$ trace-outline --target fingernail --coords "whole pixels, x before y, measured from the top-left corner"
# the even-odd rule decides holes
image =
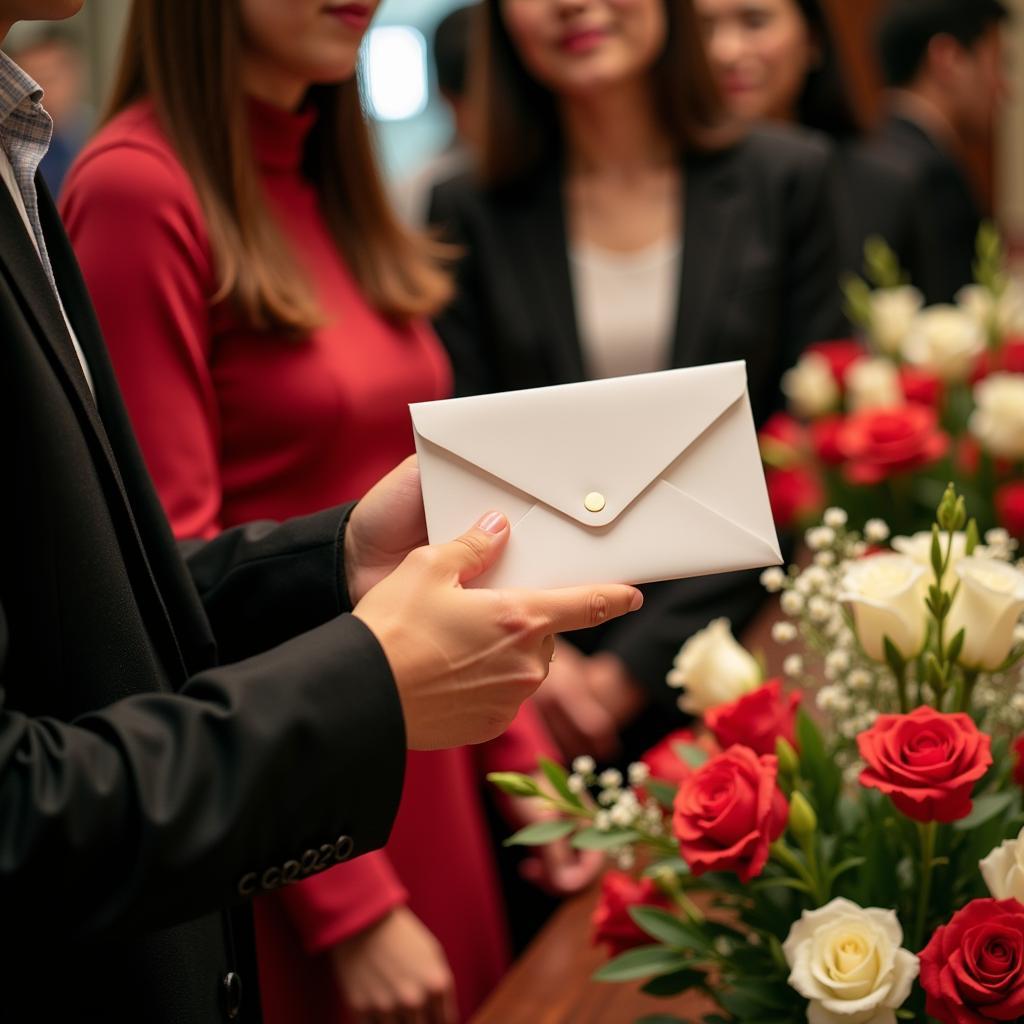
[[[504,530],[507,524],[507,519],[501,512],[488,512],[477,524],[478,528],[487,533],[492,534],[498,534]]]
[[[639,590],[635,590],[630,605],[630,611],[635,611],[642,607],[644,600],[643,594]]]

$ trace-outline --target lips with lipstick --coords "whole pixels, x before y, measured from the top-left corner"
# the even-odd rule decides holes
[[[568,29],[559,39],[559,48],[564,52],[572,54],[582,54],[590,52],[599,46],[606,39],[608,34],[606,30],[601,28],[581,28]]]
[[[363,3],[335,3],[325,7],[324,12],[337,18],[349,27],[361,31],[367,28],[372,18],[375,6]]]

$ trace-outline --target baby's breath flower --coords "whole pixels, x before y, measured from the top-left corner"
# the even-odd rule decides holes
[[[849,672],[846,678],[846,684],[850,690],[860,693],[865,692],[871,688],[872,682],[872,677],[870,672],[863,668],[855,668]],[[834,651],[833,654],[838,653]]]
[[[829,621],[833,613],[833,608],[831,603],[826,599],[820,595],[815,595],[809,601],[807,607],[808,615],[812,622],[821,624]]]
[[[647,764],[640,762],[636,762],[629,765],[628,772],[628,777],[630,785],[641,785],[650,777],[650,770]]]
[[[596,765],[594,759],[587,755],[577,757],[573,762],[572,767],[573,771],[582,776],[590,776],[596,771]]]
[[[607,788],[616,788],[621,787],[623,780],[622,773],[613,767],[602,772],[598,778],[600,786]]]
[[[803,674],[803,657],[797,653],[787,656],[783,663],[783,670],[786,675],[795,678]]]
[[[846,511],[838,507],[831,507],[826,509],[823,517],[823,521],[826,526],[836,529],[840,528],[846,525],[848,518]]]
[[[623,828],[627,828],[635,821],[636,815],[636,809],[627,803],[620,801],[610,810],[610,817],[613,824],[618,827]]]
[[[774,641],[780,644],[790,643],[797,638],[798,634],[797,627],[788,621],[782,620],[774,623],[771,630],[771,635]]]
[[[569,775],[567,782],[567,786],[570,792],[578,795],[583,793],[586,789],[586,780],[581,774],[574,773]]]
[[[837,674],[842,674],[850,667],[850,657],[848,652],[842,649],[833,649],[828,654],[825,660],[826,668]]]
[[[782,609],[787,615],[794,616],[798,615],[803,611],[804,601],[800,593],[794,590],[788,590],[781,596],[780,603]]]
[[[605,810],[601,810],[596,813],[594,820],[594,827],[599,831],[606,832],[610,830],[612,826],[611,818],[609,812]]]
[[[865,523],[864,530],[864,538],[869,542],[875,544],[881,544],[888,540],[890,535],[890,530],[888,524],[883,520],[879,518],[872,518]]]
[[[806,534],[806,541],[811,550],[816,551],[822,550],[829,547],[834,543],[836,538],[834,530],[829,526],[820,526],[808,530]]]
[[[857,558],[863,557],[867,552],[869,546],[863,541],[857,541],[851,547],[851,552],[854,557]]]
[[[836,561],[836,557],[834,552],[830,550],[824,550],[816,553],[813,560],[815,565],[823,567],[830,567],[834,565]]]
[[[786,578],[785,574],[781,568],[774,566],[763,571],[760,577],[760,584],[770,593],[775,593],[781,590],[784,584]]]
[[[626,848],[616,854],[616,859],[617,867],[623,871],[631,871],[635,865],[635,855],[632,849]]]
[[[609,807],[613,806],[618,800],[621,794],[621,789],[609,788],[601,791],[598,795],[597,799],[602,806]]]

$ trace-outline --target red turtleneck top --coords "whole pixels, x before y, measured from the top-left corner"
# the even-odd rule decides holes
[[[301,341],[255,332],[222,304],[215,306],[216,276],[204,216],[190,180],[158,124],[151,105],[143,101],[114,118],[85,149],[68,177],[62,200],[63,215],[99,316],[143,452],[177,536],[206,537],[246,519],[287,518],[358,497],[413,450],[407,403],[447,397],[452,377],[442,349],[426,322],[396,327],[367,303],[326,227],[314,190],[301,173],[302,149],[315,114],[291,114],[253,101],[250,129],[266,195],[287,241],[314,285],[326,322]],[[344,1019],[323,950],[363,929],[404,900],[440,940],[455,974],[461,1013],[466,1017],[486,996],[507,964],[508,952],[497,878],[481,800],[481,775],[490,769],[533,771],[537,753],[551,751],[531,708],[526,709],[506,736],[482,747],[409,755],[404,796],[391,840],[384,850],[257,900],[256,919],[264,1015],[268,1023]]]

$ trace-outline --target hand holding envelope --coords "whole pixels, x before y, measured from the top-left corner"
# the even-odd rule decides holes
[[[461,533],[467,516],[487,507],[504,511],[513,526],[510,541],[500,560],[472,585],[491,588],[548,588],[607,582],[634,584],[775,565],[782,561],[771,513],[746,386],[745,363],[734,362],[627,377],[411,405],[430,543],[445,543]]]

